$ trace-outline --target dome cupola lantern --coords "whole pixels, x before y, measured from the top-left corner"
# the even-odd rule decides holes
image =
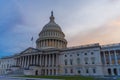
[[[65,38],[65,36],[61,29],[59,25],[55,23],[54,19],[55,19],[53,15],[53,11],[51,11],[51,14],[49,23],[44,26],[42,30],[39,34],[39,37],[36,41],[36,46],[38,49],[43,48],[66,48],[67,46],[67,42]]]
[[[51,10],[50,22],[54,22],[53,10],[52,12]]]

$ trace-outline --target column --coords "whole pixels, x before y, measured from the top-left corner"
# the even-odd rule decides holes
[[[105,51],[103,51],[104,63],[106,66],[106,58]]]
[[[14,64],[18,66],[19,64],[19,58],[17,58],[17,62],[18,63]]]
[[[34,66],[35,64],[35,60],[36,62],[35,54],[34,56]]]
[[[40,67],[42,64],[41,65],[42,58],[40,53],[40,59],[39,63],[40,61]]]
[[[49,55],[49,62],[48,66],[50,67],[50,62],[51,64],[50,59],[50,53]]]
[[[37,56],[37,55],[35,55],[35,64],[36,66]]]
[[[57,64],[57,57],[56,59],[57,55],[55,52],[54,57],[54,66],[58,65]]]
[[[47,44],[47,40],[45,40],[45,47]]]
[[[24,68],[26,65],[26,59],[24,55]]]
[[[25,67],[23,66],[24,62],[24,57],[22,55],[22,67]]]
[[[22,58],[20,56],[20,67],[22,67]]]
[[[36,64],[41,65],[39,64],[40,62],[40,54],[36,55],[38,56],[38,63]]]
[[[54,54],[52,54],[52,66],[54,66]]]
[[[16,65],[18,65],[18,58],[16,58]]]
[[[24,68],[24,56],[22,56],[23,60],[22,63],[23,61],[22,65]]]
[[[111,74],[114,75],[115,75],[113,70],[115,69],[113,68],[111,68]]]
[[[24,58],[24,68],[26,66],[25,61],[26,63],[25,59],[25,55]]]
[[[56,55],[56,64],[57,68],[59,64],[59,57],[57,53]]]
[[[26,67],[26,56],[24,56],[24,67]]]
[[[46,66],[45,64],[46,68],[48,64],[47,63],[47,55],[46,53],[46,57],[45,62],[46,60]]]
[[[26,65],[25,67],[27,67],[27,65],[28,57],[26,56],[25,55]]]
[[[44,66],[44,55],[42,55],[42,66]]]
[[[47,68],[49,65],[49,54],[47,54]]]
[[[37,56],[36,61],[36,65],[40,65],[38,63],[38,57],[39,57],[37,53],[36,58]]]
[[[59,47],[59,40],[57,40],[57,47]]]
[[[41,48],[43,45],[43,41],[41,41]]]
[[[21,56],[21,68],[23,64],[23,60]]]
[[[59,57],[56,53],[56,67],[58,67],[59,63]],[[57,73],[57,70],[56,71]]]
[[[46,53],[44,56],[44,68],[46,65]]]
[[[19,56],[19,61],[18,66],[20,66],[20,58]]]
[[[44,47],[44,39],[43,41],[42,44],[43,42],[42,47]]]
[[[53,47],[55,46],[54,39],[53,40],[53,45],[52,43]]]
[[[112,64],[111,60],[111,56],[110,51],[108,51],[109,55],[110,66]]]
[[[52,67],[52,53],[50,56],[50,67]]]
[[[23,68],[25,64],[25,59],[23,55]]]
[[[43,67],[44,60],[44,56],[42,54],[42,59],[41,64]]]
[[[28,67],[28,56],[26,56],[26,67]]]
[[[51,39],[51,45],[53,48],[53,39]]]
[[[43,40],[42,42],[41,40],[41,48],[42,46]]]
[[[32,55],[32,65],[34,65],[34,55]]]
[[[116,53],[116,50],[114,50],[115,62],[116,65],[118,65],[118,61]]]
[[[19,58],[19,62],[18,66],[20,66],[20,56]]]
[[[55,47],[57,47],[57,41],[55,39]]]
[[[32,55],[30,55],[30,65],[32,65]]]
[[[48,47],[49,45],[49,38],[48,40]]]
[[[28,54],[28,59],[27,63],[28,61],[27,67],[29,67],[30,63],[30,56]]]
[[[46,55],[44,55],[44,68],[45,66],[46,61],[45,63],[46,58]]]
[[[46,40],[47,44],[46,44],[48,48],[48,40]]]

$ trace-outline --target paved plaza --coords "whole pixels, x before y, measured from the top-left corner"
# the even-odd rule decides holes
[[[34,78],[26,78],[14,77],[2,76],[0,76],[0,80],[58,80],[56,79],[44,79],[36,78],[38,79]]]

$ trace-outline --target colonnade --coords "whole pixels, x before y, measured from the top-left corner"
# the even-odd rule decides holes
[[[120,64],[120,58],[119,60],[120,57],[118,59],[118,54],[120,56],[120,51],[116,50],[110,50],[106,51],[102,51],[102,54],[100,54],[104,57],[102,57],[104,66],[105,65],[109,65],[107,64],[111,65],[116,64],[116,65]]]
[[[42,32],[38,35],[41,37],[45,37],[43,36],[47,37],[51,36],[52,37],[64,37],[64,34],[62,32],[54,30],[50,30],[49,32],[48,30],[43,32]]]
[[[57,75],[59,71],[59,69],[57,68],[53,68],[51,69],[41,69],[41,75]]]
[[[38,42],[37,47],[51,47],[64,48],[66,47],[66,43],[65,42],[60,40],[49,39],[47,40],[43,40],[39,41],[39,44]]]
[[[35,54],[33,55],[29,55],[21,56],[17,58],[16,65],[21,66],[23,68],[28,68],[30,65],[33,66],[48,67],[57,67],[59,64],[59,59],[58,54]]]

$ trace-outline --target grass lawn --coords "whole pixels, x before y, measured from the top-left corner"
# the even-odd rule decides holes
[[[35,78],[45,78],[54,79],[58,79],[71,80],[93,80],[93,77],[89,77],[79,76],[22,76],[22,77]]]

